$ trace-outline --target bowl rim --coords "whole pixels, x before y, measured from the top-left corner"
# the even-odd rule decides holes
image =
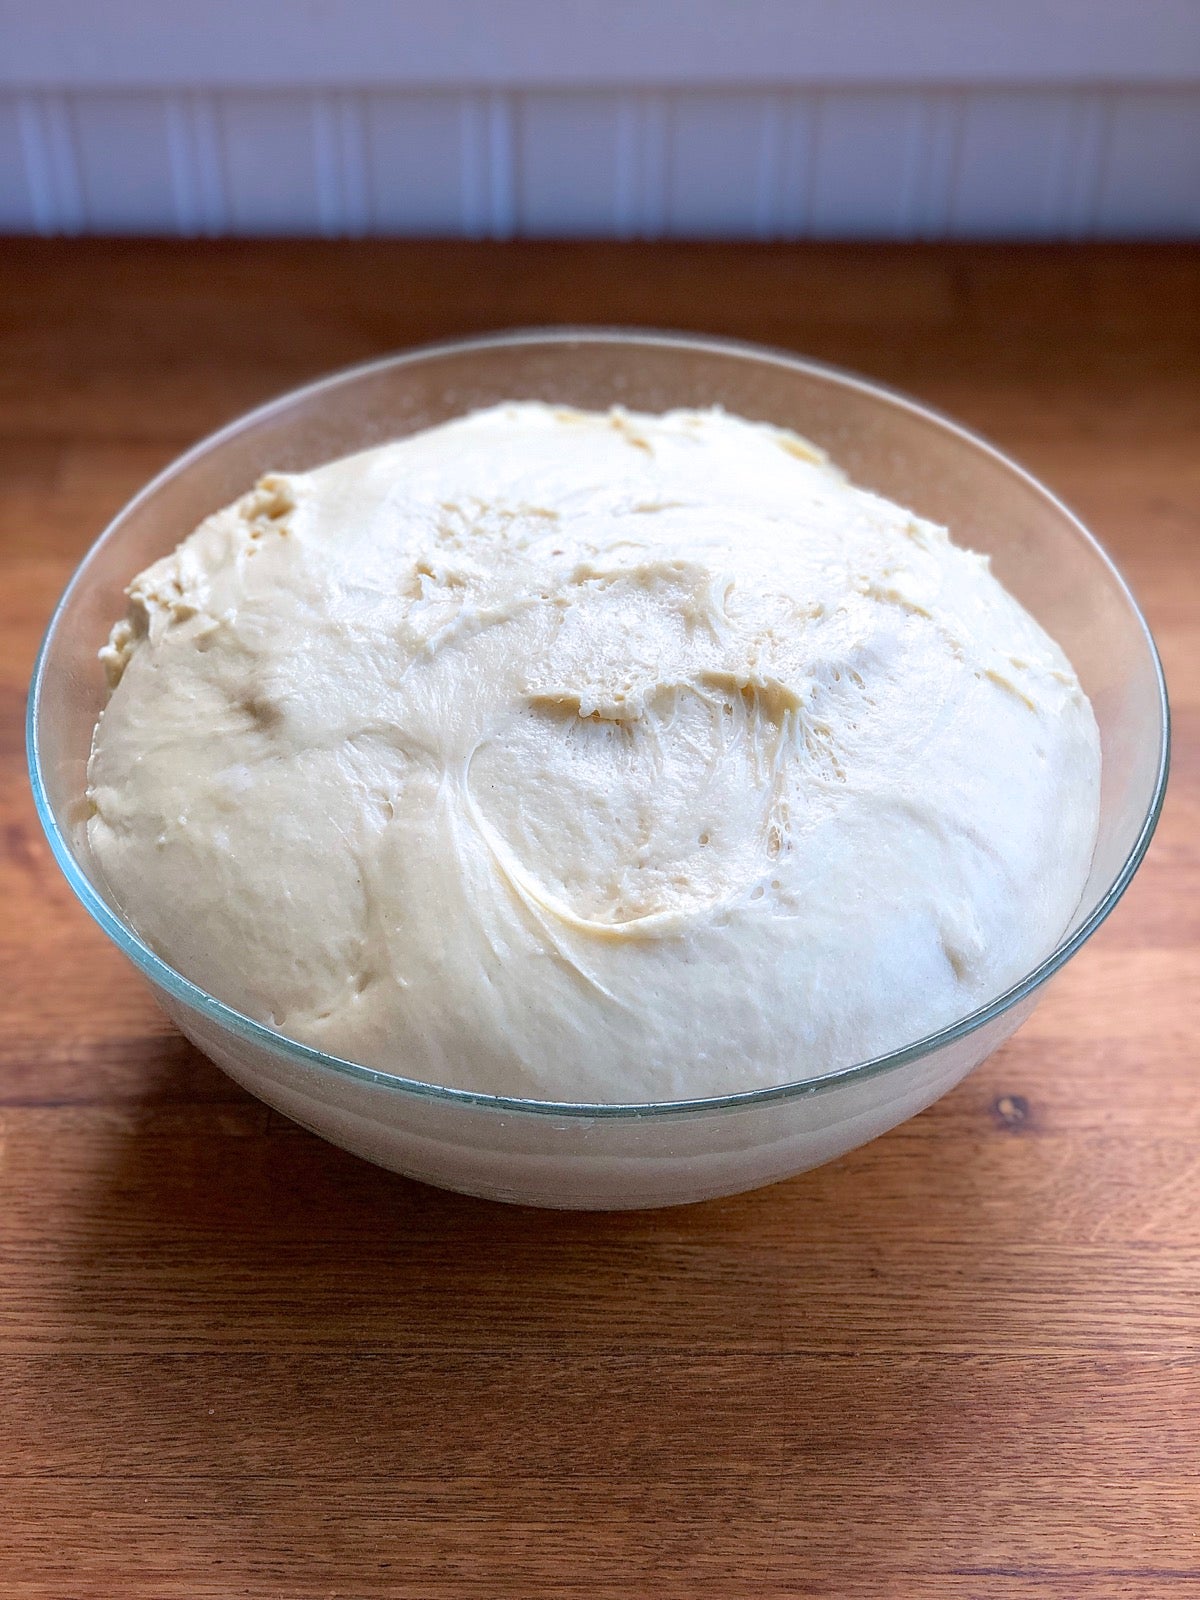
[[[111,519],[85,553],[54,608],[36,656],[27,703],[26,749],[35,806],[53,854],[77,898],[100,928],[153,984],[241,1039],[315,1068],[420,1099],[468,1105],[508,1114],[594,1119],[636,1119],[703,1114],[789,1100],[872,1079],[917,1060],[986,1026],[1039,990],[1094,934],[1119,902],[1146,853],[1162,810],[1170,762],[1170,712],[1162,664],[1153,636],[1126,581],[1097,539],[1057,495],[985,438],[905,393],[848,370],[751,341],[653,328],[575,325],[521,328],[426,343],[333,371],[252,408],[196,442],[156,474]],[[469,352],[540,344],[557,345],[578,343],[685,348],[783,367],[847,387],[932,422],[1014,474],[1062,516],[1105,565],[1140,626],[1156,679],[1159,699],[1159,757],[1150,802],[1128,856],[1088,917],[1021,979],[978,1009],[905,1046],[860,1062],[780,1084],[716,1096],[640,1102],[555,1101],[485,1093],[410,1078],[339,1057],[293,1039],[226,1005],[159,957],[122,918],[83,872],[50,804],[41,770],[40,703],[48,656],[59,622],[100,546],[116,535],[129,514],[195,463],[247,429],[300,402],[384,371]]]

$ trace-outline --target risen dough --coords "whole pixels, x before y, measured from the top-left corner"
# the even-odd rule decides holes
[[[301,475],[271,475],[131,584],[131,610],[104,653],[115,688],[97,729],[90,769],[90,845],[115,898],[153,949],[217,997],[292,1036],[347,1058],[437,1083],[548,1099],[639,1101],[736,1092],[846,1065],[920,1038],[1004,990],[1054,947],[1080,898],[1098,825],[1099,749],[1093,714],[1063,653],[973,555],[933,525],[849,483],[798,437],[718,412],[602,415],[510,403]]]

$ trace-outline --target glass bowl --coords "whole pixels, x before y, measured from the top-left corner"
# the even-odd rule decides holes
[[[1160,812],[1169,755],[1165,684],[1152,638],[1127,588],[1098,544],[1054,496],[986,443],[910,400],[852,376],[775,351],[724,341],[646,332],[565,329],[521,332],[424,348],[339,373],[269,403],[197,445],[147,486],[116,518],[85,557],[54,614],[36,665],[29,702],[28,743],[34,795],[53,853],[85,908],[150,982],[162,1006],[194,1044],[248,1090],[309,1129],[377,1163],[434,1184],[506,1201],[579,1208],[652,1207],[699,1200],[773,1182],[829,1160],[884,1132],[936,1100],[1015,1031],[1054,975],[1110,913],[1142,859]],[[796,430],[825,448],[853,479],[949,527],[957,541],[990,554],[996,574],[1067,651],[1093,704],[1102,739],[1103,775],[1099,836],[1091,874],[1073,922],[1054,951],[1010,990],[955,1024],[885,1056],[813,1077],[797,1059],[794,1082],[764,1090],[672,1103],[583,1105],[497,1097],[424,1083],[327,1056],[237,1013],[166,964],[140,940],[105,894],[87,847],[83,801],[90,738],[107,691],[97,652],[125,605],[123,589],[135,573],[174,547],[205,515],[243,493],[265,469],[302,470],[500,400],[518,397],[603,409],[613,403],[649,411],[714,405]]]

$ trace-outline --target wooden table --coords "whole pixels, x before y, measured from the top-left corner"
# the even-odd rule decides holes
[[[1200,725],[1200,257],[1174,248],[1007,249],[68,243],[0,245],[0,826],[0,1004],[0,1595],[7,1597],[589,1597],[1067,1597],[1200,1595]],[[465,330],[566,320],[675,325],[769,340],[858,368],[915,392],[995,437],[1074,504],[1123,564],[1155,627],[1174,692],[1174,785],[1152,853],[1122,907],[1015,1040],[934,1110],[836,1164],[770,1190],[689,1209],[638,1215],[537,1214],[442,1194],[385,1174],[317,1141],[242,1094],[176,1036],[53,868],[26,791],[21,723],[30,660],[51,605],[83,548],[125,498],[189,440],[278,389],[380,351]]]

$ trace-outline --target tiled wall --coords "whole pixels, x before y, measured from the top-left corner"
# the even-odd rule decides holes
[[[1073,88],[590,91],[19,91],[0,95],[0,228],[48,233],[104,232],[537,235],[821,237],[1192,235],[1200,233],[1200,92],[1194,88]]]

